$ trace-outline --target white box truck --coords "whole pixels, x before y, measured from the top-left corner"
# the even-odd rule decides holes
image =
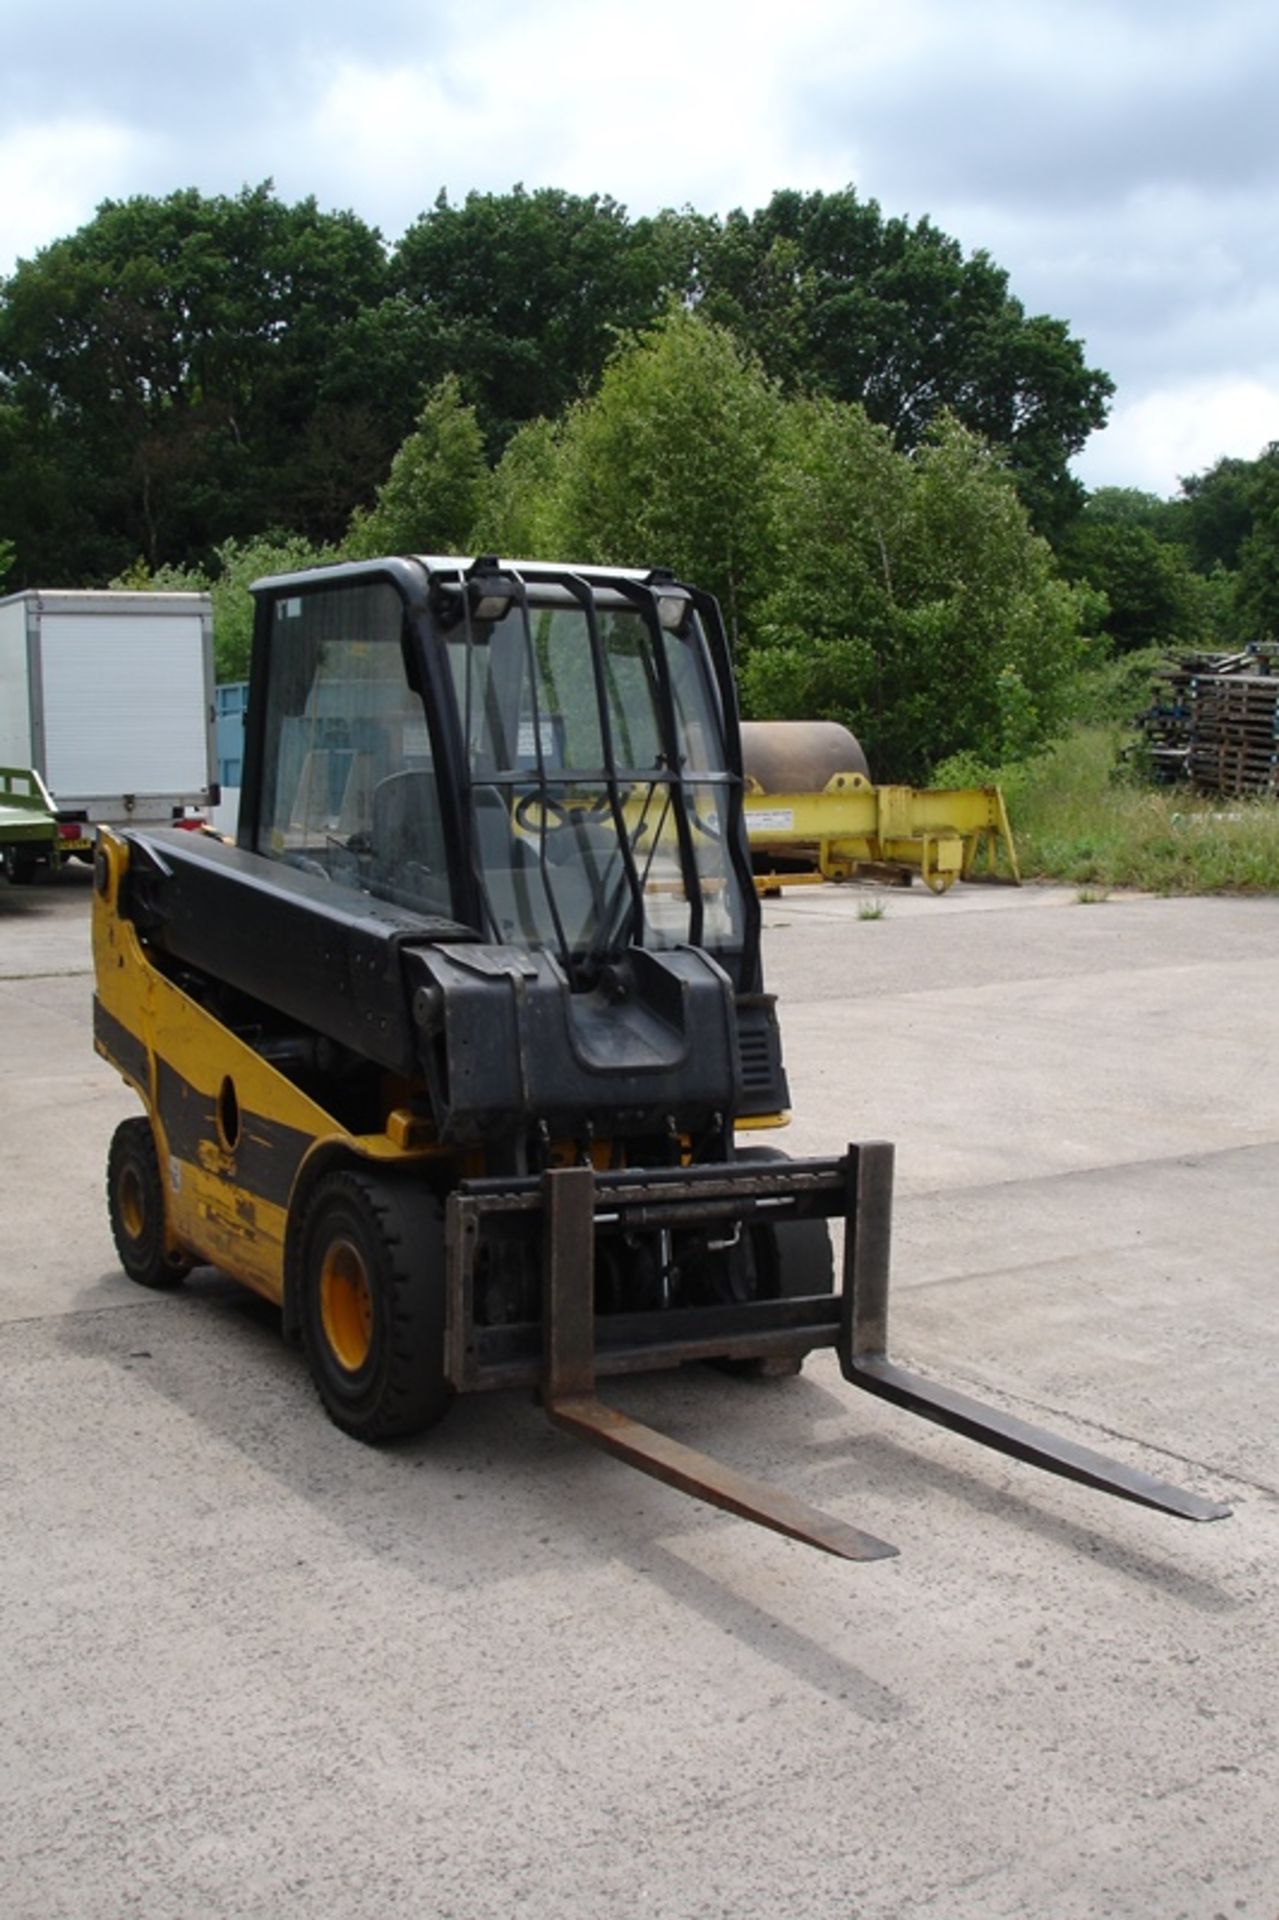
[[[31,589],[0,598],[0,767],[34,769],[53,797],[60,830],[55,866],[63,856],[89,849],[96,824],[167,825],[191,811],[218,804],[211,604],[207,595],[181,592],[57,591]],[[31,878],[28,860],[10,878]]]

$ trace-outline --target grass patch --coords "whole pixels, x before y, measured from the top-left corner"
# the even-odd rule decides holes
[[[1028,761],[984,771],[1003,788],[1023,876],[1070,882],[1095,899],[1111,888],[1134,888],[1161,894],[1279,891],[1279,802],[1194,795],[1185,789],[1144,786],[1119,758],[1121,731],[1111,726],[1082,727]],[[955,762],[937,769],[937,784],[973,784],[974,769]]]
[[[882,902],[872,901],[859,903],[857,918],[861,921],[871,921],[882,920],[886,914],[886,908]]]

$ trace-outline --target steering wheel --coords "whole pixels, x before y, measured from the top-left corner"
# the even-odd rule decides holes
[[[597,793],[586,806],[577,810],[580,820],[584,823],[593,823],[603,818],[613,819],[611,797],[606,793]]]
[[[568,824],[571,812],[561,801],[543,792],[535,791],[521,796],[514,807],[514,819],[516,824],[527,832],[537,834],[545,825],[555,832]],[[530,818],[536,808],[540,816],[537,820]]]
[[[613,821],[612,804],[608,793],[598,793],[585,805],[571,806],[549,794],[536,791],[521,796],[514,809],[514,821],[527,832],[539,831],[543,818],[553,831],[568,825],[578,826],[593,825],[602,820]]]

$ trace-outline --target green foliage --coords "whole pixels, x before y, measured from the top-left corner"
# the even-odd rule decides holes
[[[1001,755],[1016,758],[1031,752],[1043,737],[1045,730],[1039,710],[1019,666],[1006,664],[999,669],[995,679],[995,698],[998,717],[998,734]]]
[[[244,542],[232,538],[221,543],[216,552],[216,572],[212,582],[215,658],[218,681],[242,680],[248,674],[253,628],[253,603],[249,588],[254,581],[267,575],[328,564],[342,557],[334,548],[316,548],[301,535],[275,531]]]
[[[350,214],[320,214],[312,199],[288,208],[265,186],[210,199],[194,191],[104,203],[91,223],[16,267],[0,298],[0,383],[22,420],[22,462],[49,493],[61,524],[57,578],[79,578],[143,551],[150,565],[207,554],[227,533],[248,534],[290,508],[299,489],[313,499],[326,459],[344,463],[346,436],[357,432],[361,401],[326,399],[326,371],[344,330],[386,293],[385,262],[378,234]],[[30,513],[17,531],[27,565],[26,541],[37,533]],[[66,475],[61,496],[49,481],[62,465]],[[327,405],[327,431],[312,431]]]
[[[463,402],[457,377],[449,375],[429,393],[413,431],[398,449],[372,508],[355,512],[344,543],[344,551],[354,559],[394,553],[440,553],[464,550],[484,500],[487,478],[482,436],[473,409]]]
[[[1056,879],[1087,888],[1131,887],[1160,893],[1276,891],[1279,887],[1279,808],[1273,800],[1222,800],[1197,797],[1176,789],[1149,790],[1132,779],[1119,757],[1121,735],[1114,728],[1079,728],[1028,761],[986,771],[1003,787],[1024,878]],[[963,769],[952,766],[937,771],[948,780]]]
[[[1101,597],[1097,626],[1117,653],[1151,646],[1230,649],[1279,634],[1279,443],[1252,460],[1222,459],[1200,476],[1184,479],[1178,499],[1162,501],[1133,489],[1098,489],[1058,544],[1063,568],[1072,580]]]
[[[176,591],[209,592],[211,584],[210,574],[201,568],[168,565],[152,569],[140,555],[133,563],[108,583],[112,590],[139,592],[151,591],[155,592]]]
[[[668,214],[628,221],[625,208],[607,196],[580,197],[550,187],[529,193],[520,185],[507,194],[473,192],[456,208],[443,193],[401,238],[390,264],[392,283],[424,321],[432,355],[464,377],[468,391],[482,397],[481,411],[491,447],[499,451],[518,425],[538,417],[555,417],[583,388],[596,382],[619,332],[644,327],[659,316],[669,296],[688,285],[698,217]]]
[[[747,363],[754,352],[787,392],[858,400],[910,448],[945,407],[1008,449],[1010,469],[1045,527],[1075,498],[1065,462],[1103,415],[1108,381],[1088,368],[1062,322],[1025,314],[986,255],[968,255],[929,224],[889,220],[854,194],[779,194],[762,212],[719,220],[688,211],[632,220],[612,199],[546,190],[442,198],[408,230],[388,260],[378,233],[352,215],[281,203],[267,184],[227,197],[184,192],[104,203],[90,223],[22,263],[0,289],[0,523],[16,546],[18,578],[89,585],[108,579],[141,552],[150,566],[213,563],[220,542],[285,525],[318,545],[341,539],[356,508],[367,508],[431,389],[455,375],[494,458],[523,424],[560,415],[595,389],[617,345],[676,305],[728,323]]]
[[[118,548],[104,532],[98,518],[99,496],[84,446],[52,415],[2,400],[4,381],[0,374],[0,519],[15,548],[12,585],[86,585],[101,581],[122,557]]]
[[[1088,663],[1070,691],[1069,718],[1072,725],[1085,727],[1130,726],[1136,716],[1148,707],[1156,674],[1168,659],[1167,651],[1159,646],[1097,659]]]
[[[1180,499],[1168,504],[1173,517],[1169,537],[1178,541],[1196,572],[1204,629],[1215,644],[1232,647],[1279,635],[1279,443],[1271,443],[1255,460],[1221,459],[1202,474],[1182,480]]]
[[[84,228],[23,263],[0,289],[0,523],[11,546],[10,582],[88,585],[118,575],[136,554],[145,584],[213,585],[221,673],[243,672],[250,633],[249,579],[347,553],[455,549],[671,566],[720,596],[754,712],[840,717],[864,738],[878,777],[924,778],[937,758],[960,748],[988,761],[1027,755],[1073,713],[1112,716],[1133,685],[1107,651],[1140,662],[1148,645],[1232,643],[1279,631],[1279,445],[1254,462],[1222,461],[1168,502],[1126,488],[1099,489],[1081,512],[1066,462],[1104,416],[1110,387],[1060,321],[1026,314],[999,267],[922,221],[893,220],[854,193],[779,193],[760,211],[719,220],[688,211],[632,221],[615,201],[548,190],[439,199],[387,257],[378,234],[351,215],[280,203],[268,185],[223,198],[190,192],[104,204]],[[1057,538],[1069,585],[1027,521]]]
[[[774,494],[776,561],[773,588],[762,609],[757,643],[745,659],[744,682],[748,709],[759,716],[837,718],[858,732],[877,780],[923,781],[935,761],[962,748],[992,757],[1025,749],[1061,722],[1080,658],[1081,600],[1056,575],[1050,550],[1034,533],[1006,469],[954,419],[943,418],[913,458],[905,458],[859,408],[812,401],[789,409]]]
[[[1251,525],[1239,548],[1239,565],[1234,602],[1237,634],[1244,639],[1279,639],[1279,445],[1275,445],[1255,464],[1250,485]]]
[[[560,548],[555,516],[555,496],[560,456],[560,430],[551,422],[540,418],[521,427],[510,440],[485,489],[484,498],[473,533],[472,545],[477,552],[494,552],[513,558],[532,558],[553,554]]]
[[[1252,529],[1254,492],[1259,469],[1279,463],[1279,446],[1270,446],[1256,462],[1223,457],[1202,474],[1182,480],[1181,532],[1196,568],[1205,573],[1218,566],[1232,572],[1238,567],[1243,543]]]
[[[249,589],[254,581],[268,575],[331,563],[340,557],[333,549],[317,549],[299,535],[278,531],[244,542],[229,538],[217,547],[212,566],[206,570],[168,566],[152,570],[141,557],[110,583],[112,587],[156,591],[208,591],[212,597],[216,679],[221,683],[248,677],[255,606]]]
[[[1037,523],[1045,532],[1063,524],[1078,507],[1080,493],[1066,463],[1104,419],[1113,385],[1106,374],[1085,365],[1082,348],[1061,320],[1029,315],[1009,291],[1007,275],[981,250],[971,255],[929,222],[889,218],[850,187],[835,193],[776,192],[768,206],[749,216],[739,211],[708,235],[700,272],[706,311],[741,334],[788,388],[859,403],[907,449],[920,444],[944,411],[1008,451],[1009,466]]]
[[[1200,616],[1198,628],[1184,621],[1174,637],[1226,647],[1245,647],[1254,641],[1279,636],[1279,442],[1274,442],[1252,461],[1228,458],[1182,482],[1180,498],[1166,503],[1166,520],[1159,524],[1150,519],[1150,529],[1163,540],[1174,541],[1194,569]],[[1158,580],[1151,580],[1148,593],[1158,592]],[[1164,562],[1159,578],[1167,578]]]
[[[0,591],[4,590],[8,575],[14,559],[15,549],[11,541],[0,539]]]
[[[1117,652],[1149,647],[1210,644],[1213,639],[1213,599],[1201,578],[1194,573],[1183,549],[1157,534],[1148,520],[1108,513],[1106,497],[1093,497],[1058,549],[1066,575],[1103,595],[1106,603],[1102,629]]]
[[[769,482],[782,412],[778,395],[757,364],[726,331],[676,308],[646,335],[624,344],[607,368],[596,395],[568,410],[557,443],[543,517],[534,523],[556,551],[579,560],[624,565],[665,565],[720,597],[731,638],[738,637],[770,572]]]
[[[1035,536],[1005,466],[955,420],[943,417],[911,458],[859,408],[830,401],[785,400],[730,334],[696,314],[673,309],[655,329],[618,349],[595,396],[572,407],[557,429],[542,423],[517,438],[496,473],[479,526],[480,544],[509,552],[536,549],[590,562],[666,565],[718,594],[742,663],[745,702],[757,716],[838,718],[859,733],[880,779],[922,779],[933,759],[964,745],[995,755],[1024,752],[1061,722],[1079,660],[1083,598],[1056,577],[1050,550]]]
[[[1141,527],[1163,541],[1181,540],[1185,530],[1185,501],[1168,500],[1137,488],[1106,486],[1094,490],[1088,496],[1083,512],[1090,523]]]
[[[1228,650],[1279,635],[1279,446],[1276,442],[1254,460],[1222,459],[1202,474],[1182,480],[1179,498],[1163,501],[1134,489],[1100,488],[1058,542],[1060,561],[1069,578],[1098,597],[1095,625],[1116,653],[1152,647]]]

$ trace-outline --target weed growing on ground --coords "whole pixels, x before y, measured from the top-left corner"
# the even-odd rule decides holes
[[[1140,771],[1121,760],[1122,730],[1109,726],[1080,727],[1027,761],[985,770],[955,760],[935,770],[935,783],[955,785],[997,783],[1003,788],[1024,879],[1055,879],[1090,889],[1134,888],[1162,894],[1279,891],[1279,802],[1273,799],[1239,799],[1197,795],[1187,789],[1142,785]]]
[[[886,917],[886,906],[880,901],[864,901],[858,905],[858,921],[874,921],[881,920]]]

